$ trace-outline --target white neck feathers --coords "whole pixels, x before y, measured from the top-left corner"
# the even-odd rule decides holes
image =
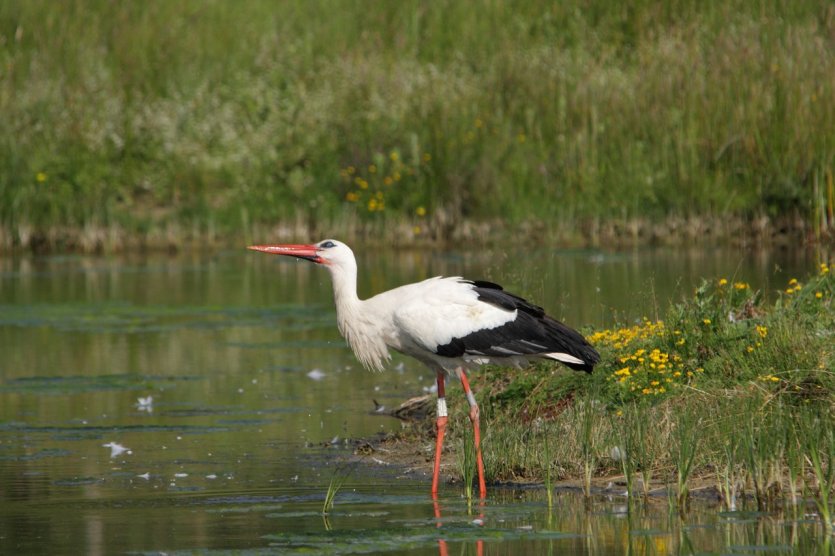
[[[365,302],[358,298],[356,286],[357,280],[356,262],[350,261],[354,264],[331,265],[327,267],[331,274],[333,285],[338,327],[340,332],[351,348],[358,360],[369,370],[383,371],[385,364],[390,358],[383,336],[379,320],[375,321],[369,313]]]

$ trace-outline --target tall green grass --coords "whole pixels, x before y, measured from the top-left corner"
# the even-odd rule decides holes
[[[601,362],[591,375],[561,371],[543,363],[520,371],[490,368],[473,376],[485,401],[485,416],[491,435],[485,446],[488,478],[503,480],[547,477],[547,462],[589,495],[622,473],[630,500],[648,500],[634,496],[636,476],[641,474],[644,495],[666,485],[671,509],[685,510],[697,490],[719,498],[727,510],[790,508],[796,514],[815,509],[825,530],[832,532],[835,486],[835,424],[832,407],[835,400],[835,277],[828,263],[821,263],[816,272],[802,280],[791,279],[772,302],[746,284],[721,278],[704,282],[693,294],[666,309],[663,320],[642,322],[586,335],[601,353]],[[544,439],[560,438],[560,443],[548,444]]]
[[[450,235],[470,221],[539,222],[589,236],[605,221],[680,216],[797,217],[821,235],[833,229],[835,140],[834,15],[826,1],[631,2],[615,7],[601,1],[503,3],[349,1],[143,2],[12,0],[0,4],[0,236],[3,246],[69,242],[96,244],[136,236],[174,242],[184,237],[208,238],[379,229],[394,222],[416,237]]]

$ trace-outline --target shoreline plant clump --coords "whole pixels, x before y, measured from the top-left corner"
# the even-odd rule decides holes
[[[671,306],[662,320],[642,322],[587,334],[602,355],[602,362],[591,375],[566,372],[544,364],[521,370],[489,367],[473,376],[478,382],[485,433],[484,454],[490,481],[575,480],[590,494],[592,479],[622,475],[630,499],[663,492],[683,511],[693,490],[707,488],[731,511],[747,505],[762,510],[787,507],[802,512],[805,505],[814,503],[827,529],[831,530],[831,497],[835,490],[835,334],[835,277],[826,263],[821,263],[816,274],[801,282],[793,278],[772,302],[743,283],[721,278],[703,282],[689,298]]]

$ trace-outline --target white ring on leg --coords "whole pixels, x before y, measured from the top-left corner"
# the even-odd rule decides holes
[[[441,418],[442,417],[448,417],[446,401],[444,397],[439,397],[437,401],[437,417]]]

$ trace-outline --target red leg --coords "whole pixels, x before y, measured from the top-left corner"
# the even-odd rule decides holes
[[[442,518],[440,506],[437,497],[433,495],[433,501],[434,513],[436,520],[436,527],[440,529],[442,525]],[[441,538],[438,539],[439,549],[439,556],[448,556],[448,548],[445,540]]]
[[[470,410],[469,415],[473,428],[477,467],[479,483],[479,492],[482,499],[486,497],[486,486],[484,478],[484,468],[480,443],[479,407],[471,390],[464,370],[460,368],[460,378],[466,396],[470,406]]]
[[[438,397],[437,414],[437,422],[436,420],[437,429],[435,455],[432,488],[431,492],[434,498],[437,495],[440,471],[440,463],[446,425],[448,420],[445,396],[445,374],[442,370],[437,373],[437,393]]]

